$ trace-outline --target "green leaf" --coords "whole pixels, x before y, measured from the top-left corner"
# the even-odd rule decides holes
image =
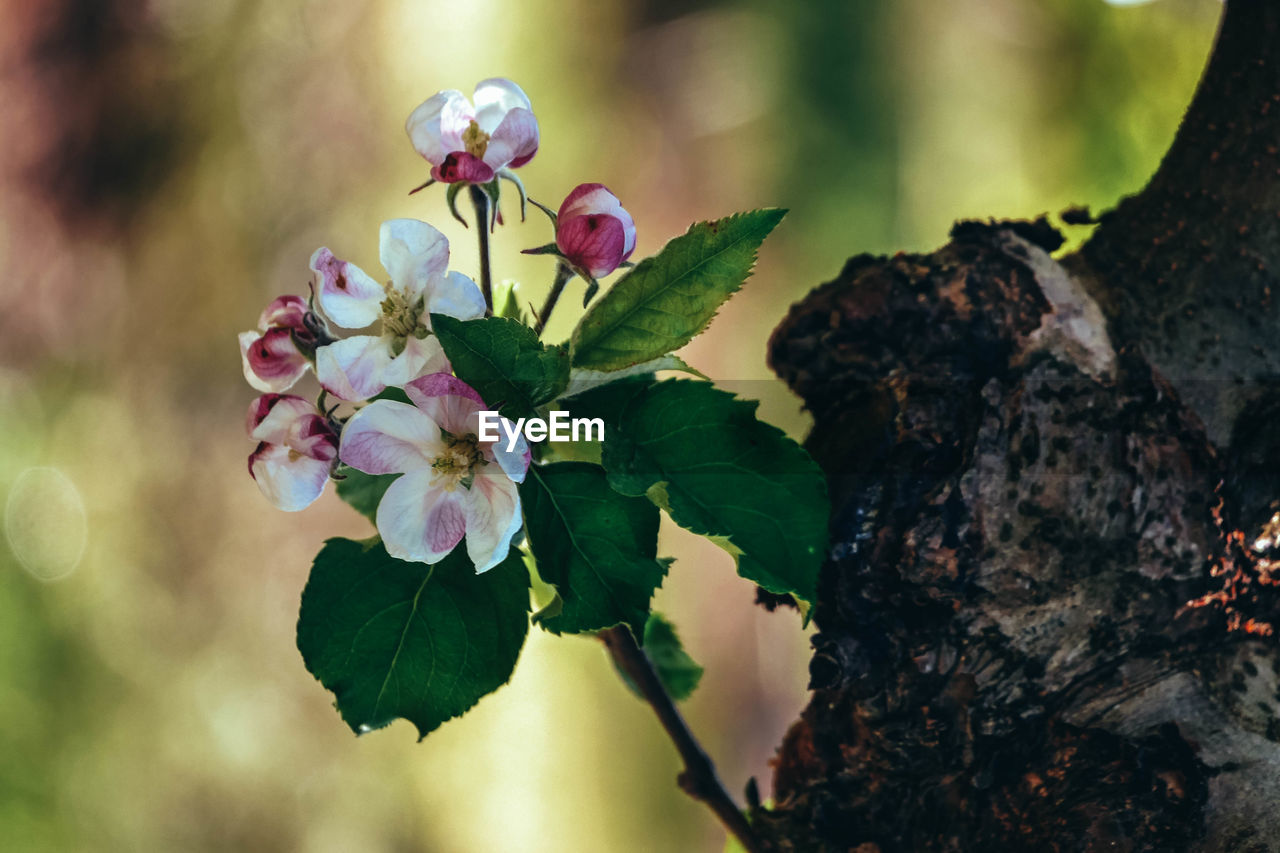
[[[651,613],[645,625],[643,647],[661,681],[669,694],[678,701],[686,700],[697,687],[704,671],[687,653],[682,646],[674,625],[657,611]]]
[[[687,233],[670,241],[657,256],[647,258],[628,272],[585,314],[570,341],[573,366],[605,371],[622,369],[654,359],[682,347],[706,327],[722,303],[737,291],[752,271],[758,247],[787,212],[771,208],[742,213],[711,222],[695,223]]]
[[[651,374],[660,371],[677,371],[693,375],[703,379],[708,378],[675,354],[668,354],[652,360],[619,370],[609,371],[598,371],[581,368],[571,368],[567,387],[564,392],[565,398],[585,393],[597,387],[644,374]]]
[[[345,478],[336,481],[336,491],[340,498],[371,521],[376,523],[376,510],[390,484],[403,475],[399,474],[372,475],[344,465],[341,472]]]
[[[659,513],[648,501],[622,495],[610,488],[603,469],[590,463],[568,462],[532,467],[520,489],[530,546],[543,579],[555,585],[562,601],[559,612],[540,621],[543,626],[554,633],[582,633],[626,623],[640,637],[648,613],[650,598],[663,579],[669,561],[656,559]]]
[[[755,419],[756,402],[741,400],[702,381],[668,380],[650,386],[631,396],[619,418],[607,423],[602,459],[611,485],[621,493],[634,496],[645,495],[668,511],[674,522],[695,533],[709,537],[735,557],[739,574],[770,591],[814,602],[819,568],[826,548],[829,506],[823,473],[804,450],[779,429]]]
[[[494,317],[465,321],[438,314],[431,314],[432,327],[459,378],[471,385],[489,406],[497,406],[504,415],[513,419],[529,416],[537,406],[554,399],[568,383],[569,363],[567,354],[562,347],[543,345],[533,330],[514,320]]]
[[[302,599],[296,642],[309,671],[334,695],[341,716],[357,734],[373,730],[402,717],[414,723],[421,738],[447,720],[461,715],[481,698],[508,682],[528,630],[528,574],[518,550],[513,549],[505,562],[478,576],[461,546],[435,566],[401,561],[389,556],[379,541],[363,542],[337,538],[328,540],[314,562]]]

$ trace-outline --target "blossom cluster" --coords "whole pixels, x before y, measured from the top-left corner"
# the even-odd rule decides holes
[[[456,377],[432,326],[432,314],[472,321],[493,314],[487,291],[462,272],[451,270],[448,239],[428,222],[402,218],[381,223],[378,256],[387,278],[380,280],[322,246],[311,255],[311,296],[281,295],[264,309],[256,329],[239,335],[243,372],[251,387],[264,393],[251,403],[245,429],[258,444],[249,458],[249,472],[267,499],[283,511],[301,511],[321,496],[329,480],[352,470],[371,475],[398,475],[377,506],[375,524],[389,554],[404,560],[435,564],[462,542],[478,572],[502,562],[523,522],[518,488],[533,458],[526,441],[484,441],[478,418],[488,408],[477,391]],[[524,187],[512,171],[530,162],[539,148],[539,127],[527,95],[509,79],[482,80],[470,100],[457,90],[441,91],[413,110],[405,125],[414,149],[431,165],[431,182],[450,184],[450,196],[467,185],[481,189],[497,208],[499,177],[516,183],[524,201]],[[578,274],[592,283],[623,265],[635,248],[635,223],[614,195],[600,183],[586,183],[571,191],[552,217],[555,243],[534,251],[555,254],[564,276]],[[311,370],[321,390],[315,402],[288,392]],[[493,227],[477,215],[476,228]],[[335,330],[355,332],[339,338]]]

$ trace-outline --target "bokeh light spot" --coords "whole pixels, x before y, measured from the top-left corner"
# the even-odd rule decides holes
[[[80,492],[70,478],[57,469],[49,467],[33,467],[22,471],[9,493],[4,512],[4,530],[9,547],[21,565],[40,580],[51,581],[67,577],[74,571],[83,556],[87,539],[87,516]]]

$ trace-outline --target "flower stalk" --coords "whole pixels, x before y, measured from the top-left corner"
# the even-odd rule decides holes
[[[561,296],[567,282],[574,274],[571,268],[561,261],[557,266],[555,277],[550,291],[535,321],[535,331],[539,336],[543,332],[557,303]]]
[[[474,207],[478,238],[480,273],[480,286],[487,309],[487,315],[493,315],[493,300],[489,240],[489,198],[480,186],[472,184],[469,188],[470,195]]]
[[[638,646],[628,627],[618,626],[603,631],[598,635],[621,670],[632,680],[645,700],[653,709],[664,729],[676,747],[685,765],[677,780],[680,787],[690,796],[707,804],[725,827],[748,853],[760,853],[764,850],[743,813],[735,804],[719,779],[712,761],[695,738],[658,676],[646,653]]]

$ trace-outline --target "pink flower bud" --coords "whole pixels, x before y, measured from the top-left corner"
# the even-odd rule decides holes
[[[242,332],[239,337],[244,375],[249,384],[260,391],[281,392],[292,386],[311,365],[310,360],[323,332],[323,326],[316,316],[311,313],[305,301],[294,294],[277,297],[263,312],[259,321],[259,332]]]
[[[635,248],[636,234],[633,218],[621,205],[617,197],[600,183],[581,184],[568,195],[559,209],[556,234],[557,247],[570,263],[596,278],[608,275],[631,255]]]
[[[250,405],[246,420],[247,434],[259,443],[248,459],[249,472],[265,496],[281,510],[297,511],[311,504],[323,491],[337,455],[339,438],[329,420],[309,401],[293,395],[264,394]]]

